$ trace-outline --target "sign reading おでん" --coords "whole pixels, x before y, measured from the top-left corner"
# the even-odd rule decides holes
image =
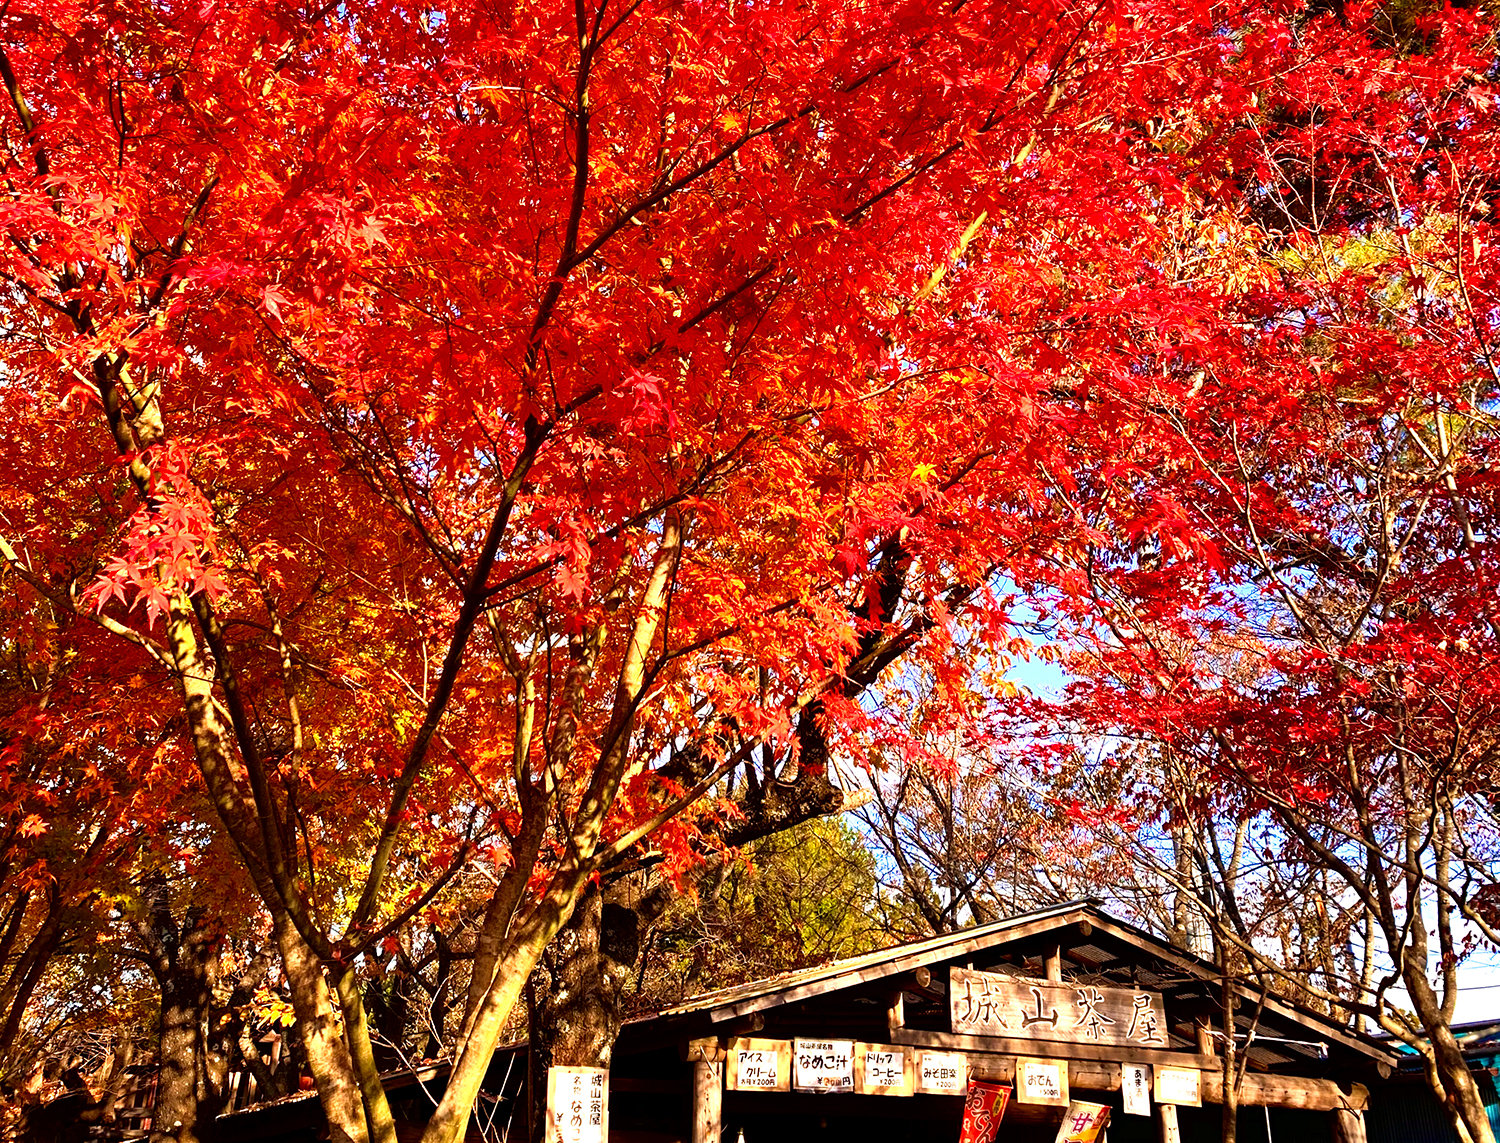
[[[962,1034],[1145,1047],[1168,1046],[1160,993],[1010,977],[954,967],[950,970],[949,1001],[952,1032]]]
[[[1017,1059],[1015,1077],[1015,1097],[1018,1103],[1026,1103],[1065,1106],[1069,1103],[1069,1088],[1068,1065],[1063,1061],[1034,1059],[1022,1057]]]
[[[805,1092],[854,1092],[855,1059],[854,1043],[850,1041],[827,1041],[798,1038],[793,1041],[793,1088]]]

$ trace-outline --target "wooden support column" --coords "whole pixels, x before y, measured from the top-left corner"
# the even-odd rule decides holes
[[[1339,1108],[1330,1113],[1333,1120],[1333,1129],[1332,1136],[1335,1143],[1367,1143],[1367,1139],[1363,1112],[1346,1108]]]
[[[1062,955],[1060,945],[1053,945],[1044,958],[1045,978],[1051,982],[1058,983],[1062,982]]]
[[[715,1037],[689,1041],[685,1054],[693,1064],[692,1143],[720,1143],[722,1124],[722,1099],[726,1053]]]
[[[898,1030],[904,1029],[904,991],[898,990],[891,999],[888,1006],[888,1031],[894,1040]]]
[[[1181,1143],[1181,1136],[1178,1122],[1176,1106],[1171,1104],[1158,1104],[1160,1119],[1160,1137],[1161,1143]]]

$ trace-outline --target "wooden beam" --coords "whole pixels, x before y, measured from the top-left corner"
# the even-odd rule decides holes
[[[1365,1085],[1354,1083],[1347,1094],[1332,1080],[1260,1073],[1245,1073],[1240,1084],[1238,1100],[1242,1106],[1262,1106],[1319,1111],[1334,1111],[1341,1108],[1360,1113],[1368,1104],[1369,1093]],[[1222,1103],[1224,1090],[1222,1069],[1204,1072],[1202,1079],[1202,1098],[1205,1103]]]
[[[1053,945],[1044,957],[1045,979],[1051,982],[1062,983],[1062,953],[1060,945]]]
[[[700,1059],[694,1061],[692,1143],[720,1143],[722,1114],[723,1062]]]
[[[975,1036],[901,1028],[892,1032],[892,1042],[901,1044],[947,1050],[989,1052],[999,1054],[1049,1057],[1059,1059],[1113,1062],[1130,1061],[1204,1070],[1218,1066],[1216,1058],[1184,1052],[1080,1043],[1056,1042],[1010,1037]]]
[[[888,1007],[887,1013],[888,1021],[888,1031],[893,1038],[897,1031],[904,1027],[904,993],[898,990],[894,995]]]
[[[1021,1055],[1070,1060],[1070,1086],[1083,1090],[1112,1092],[1121,1088],[1121,1062],[1134,1062],[1202,1070],[1202,1098],[1205,1103],[1223,1103],[1222,1061],[1211,1056],[1086,1044],[1023,1040],[1014,1038],[978,1037],[901,1028],[894,1031],[891,1042],[965,1053],[976,1076],[1009,1083],[1014,1074],[1014,1056]],[[1332,1080],[1246,1072],[1239,1086],[1239,1104],[1246,1106],[1262,1106],[1319,1111],[1342,1109],[1361,1112],[1368,1104],[1368,1088],[1356,1082],[1347,1093]]]

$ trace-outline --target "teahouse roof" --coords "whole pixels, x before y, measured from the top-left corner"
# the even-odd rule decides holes
[[[846,990],[890,989],[903,974],[957,964],[1016,975],[1041,975],[1044,946],[1057,946],[1066,978],[1082,983],[1123,985],[1160,991],[1171,1001],[1215,1002],[1222,981],[1214,965],[1106,912],[1091,900],[1077,900],[1017,915],[1004,920],[706,993],[628,1022],[634,1029],[660,1031],[677,1024],[720,1025]],[[1300,1060],[1319,1058],[1325,1040],[1385,1066],[1398,1061],[1388,1046],[1294,1002],[1237,983],[1232,986],[1243,1001],[1239,1017],[1252,1067],[1272,1070]],[[944,981],[935,978],[927,990],[929,1001],[940,1003]],[[1175,1044],[1193,1044],[1191,1030],[1172,1032]],[[909,979],[900,986],[914,989]]]

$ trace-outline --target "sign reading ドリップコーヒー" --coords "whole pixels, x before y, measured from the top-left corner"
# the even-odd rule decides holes
[[[948,991],[952,1032],[964,1034],[1158,1048],[1168,1047],[1161,995],[1148,991],[1010,977],[954,967],[951,971]]]

